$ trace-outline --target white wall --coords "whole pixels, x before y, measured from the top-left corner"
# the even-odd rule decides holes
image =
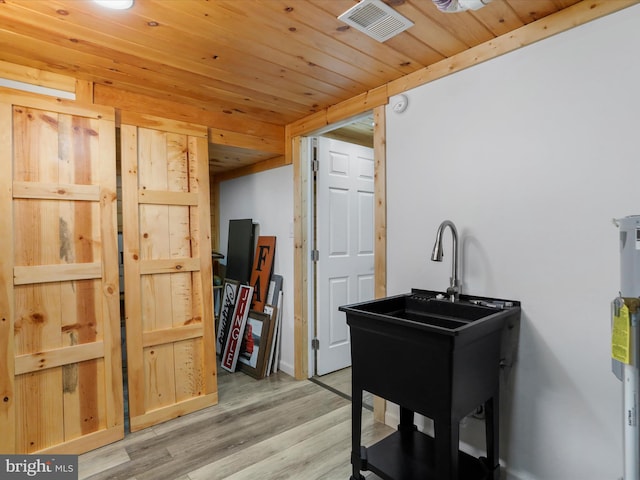
[[[508,478],[550,480],[614,480],[622,476],[622,437],[621,384],[610,371],[610,302],[619,290],[619,244],[612,218],[640,213],[640,6],[633,7],[408,92],[409,106],[404,114],[387,111],[388,294],[407,292],[411,287],[445,290],[450,274],[451,237],[445,233],[445,261],[441,264],[428,260],[438,224],[446,218],[456,222],[462,241],[462,278],[465,293],[521,300],[523,307],[518,360],[506,390],[513,390],[501,407],[502,457],[508,466]],[[484,451],[476,420],[469,420],[461,432],[462,439]]]
[[[276,253],[274,261],[274,272],[283,276],[283,329],[280,368],[290,375],[294,375],[293,309],[293,171],[291,165],[220,183],[220,250],[226,257],[228,241],[228,232],[229,220],[236,219],[252,218],[254,222],[259,224],[258,235],[276,236]]]

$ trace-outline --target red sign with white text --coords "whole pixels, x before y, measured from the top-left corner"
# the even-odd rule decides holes
[[[231,372],[235,371],[236,366],[242,339],[250,307],[250,303],[253,295],[253,287],[245,285],[239,287],[235,307],[230,328],[221,363],[221,367]]]

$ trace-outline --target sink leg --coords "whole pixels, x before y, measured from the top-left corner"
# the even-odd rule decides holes
[[[398,426],[398,430],[402,432],[406,432],[418,430],[414,423],[414,412],[404,407],[400,406],[400,422]]]
[[[459,424],[448,417],[448,419],[434,419],[436,474],[436,480],[463,480],[458,478],[459,466]]]
[[[498,413],[499,405],[499,394],[497,391],[494,396],[485,402],[485,425],[487,452],[487,465],[493,473],[491,479],[494,480],[500,480],[499,455],[499,417]]]
[[[361,449],[361,437],[362,415],[362,396],[363,392],[361,388],[352,383],[352,450],[351,454],[352,472],[351,480],[364,480],[364,477],[360,473],[362,468]]]

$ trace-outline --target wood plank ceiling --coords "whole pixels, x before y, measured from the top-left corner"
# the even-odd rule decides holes
[[[88,0],[0,0],[0,60],[68,75],[100,85],[179,102],[213,112],[224,113],[235,121],[260,122],[282,126],[514,30],[522,26],[575,4],[581,0],[495,0],[480,10],[451,14],[440,12],[431,0],[385,0],[388,4],[416,24],[397,36],[381,43],[348,26],[336,17],[357,3],[353,0],[135,0],[134,8],[124,11],[109,11]],[[271,153],[226,146],[211,148],[211,168],[215,173],[269,158]]]

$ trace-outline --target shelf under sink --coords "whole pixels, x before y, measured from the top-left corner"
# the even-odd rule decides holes
[[[434,438],[417,431],[403,432],[397,431],[370,447],[360,449],[364,467],[385,480],[437,480]],[[490,472],[483,461],[464,452],[459,451],[459,467],[458,478],[466,480],[485,480],[490,478]]]

